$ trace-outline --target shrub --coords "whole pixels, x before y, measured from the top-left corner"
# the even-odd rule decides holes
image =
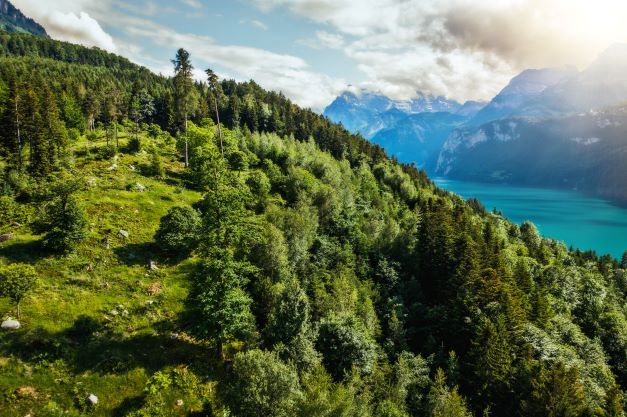
[[[34,225],[34,230],[45,234],[42,242],[45,247],[55,252],[64,253],[72,251],[76,245],[83,241],[86,237],[87,220],[84,210],[73,196],[69,195],[55,197],[53,201],[44,206],[40,218]]]
[[[35,270],[31,265],[23,264],[12,264],[0,269],[0,295],[9,298],[12,302],[16,304],[18,319],[20,316],[20,304],[23,299],[37,284],[37,274]]]
[[[166,252],[175,253],[189,253],[197,247],[199,240],[199,234],[202,223],[198,212],[194,208],[183,206],[173,207],[161,220],[159,228],[156,233],[155,239],[159,247]]]

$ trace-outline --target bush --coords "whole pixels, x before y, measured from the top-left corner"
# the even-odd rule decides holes
[[[190,207],[182,206],[174,207],[161,219],[159,228],[156,233],[155,239],[159,247],[166,252],[175,253],[189,253],[197,247],[199,242],[199,234],[202,224],[199,214],[196,210]]]
[[[18,223],[22,224],[28,222],[30,213],[30,207],[17,203],[12,197],[6,196],[0,196],[0,233],[5,227],[9,226],[13,223]]]
[[[0,269],[0,296],[9,298],[17,307],[17,316],[20,317],[20,303],[25,296],[36,286],[37,280],[37,274],[35,270],[31,265],[23,264],[12,264]]]
[[[151,161],[150,170],[152,175],[158,178],[165,178],[165,168],[163,164],[161,156],[157,148],[153,147],[151,151]]]
[[[135,153],[140,151],[141,149],[141,141],[139,137],[134,136],[130,138],[128,142],[127,149],[129,153]]]
[[[42,241],[43,246],[55,252],[64,253],[72,251],[76,245],[83,241],[86,237],[87,220],[85,212],[73,196],[66,196],[57,198],[44,207],[42,215],[38,221],[34,226],[35,231],[46,233]]]
[[[222,388],[222,394],[226,402],[235,416],[242,417],[272,416],[279,417],[295,415],[297,401],[301,395],[297,373],[292,367],[282,362],[275,353],[258,350],[252,350],[247,352],[239,353],[234,358],[231,374]]]

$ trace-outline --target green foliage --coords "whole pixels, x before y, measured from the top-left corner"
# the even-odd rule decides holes
[[[341,379],[354,367],[360,372],[366,374],[371,373],[376,356],[376,345],[367,332],[362,323],[352,316],[332,317],[321,321],[316,347],[322,353],[324,366],[331,372],[336,379]]]
[[[561,361],[549,369],[540,366],[537,377],[533,381],[532,398],[526,403],[524,403],[524,409],[527,415],[531,416],[562,417],[572,417],[585,415],[586,408],[584,392],[584,388],[580,381],[579,372],[575,367],[567,368]]]
[[[23,224],[29,221],[31,209],[16,202],[14,198],[10,196],[0,196],[0,231],[5,230],[16,223]]]
[[[235,261],[227,251],[217,249],[201,265],[193,277],[193,300],[200,319],[197,328],[197,333],[203,337],[215,341],[218,357],[222,356],[222,344],[233,340],[237,338],[244,339],[250,336],[254,328],[254,318],[250,310],[251,301],[250,297],[242,287],[251,271],[248,265]]]
[[[13,264],[0,268],[0,296],[9,298],[13,302],[16,304],[18,318],[20,315],[20,303],[26,295],[36,287],[37,283],[37,274],[35,270],[31,265],[23,264]]]
[[[13,237],[0,245],[1,263],[33,262],[44,285],[28,299],[34,332],[0,332],[0,383],[9,394],[0,397],[0,416],[24,415],[35,410],[78,415],[84,404],[83,392],[89,387],[102,399],[93,415],[226,415],[229,407],[234,415],[384,416],[553,415],[621,415],[627,375],[627,321],[624,310],[627,280],[625,261],[574,250],[539,235],[531,222],[518,226],[486,210],[476,201],[469,202],[435,187],[421,170],[394,162],[377,146],[253,83],[210,78],[210,85],[192,82],[190,57],[183,49],[176,55],[176,78],[165,78],[103,51],[26,36],[0,34],[0,163],[4,170],[0,222]],[[41,394],[35,399],[15,398],[18,386],[33,384]],[[61,251],[77,248],[69,257],[50,257],[40,251],[39,242]],[[220,361],[224,343],[229,359],[238,350],[233,370]],[[34,207],[37,214],[32,230],[45,236],[32,236],[21,224],[29,221]],[[130,192],[126,186],[139,182],[148,185],[144,193]],[[207,344],[216,345],[220,359],[207,357]],[[174,363],[188,370],[184,379],[168,367]],[[149,260],[156,260],[160,270],[145,271]],[[129,240],[114,233],[121,228],[131,231]],[[149,168],[138,172],[128,168],[130,164]],[[136,152],[138,145],[159,154]],[[189,154],[188,167],[184,166],[185,143]],[[259,345],[273,352],[249,351]],[[214,396],[215,383],[225,397]],[[74,174],[54,178],[65,169]],[[154,253],[155,242],[166,254]]]
[[[74,194],[81,187],[80,180],[70,179],[66,176],[61,176],[53,185],[49,194],[39,208],[39,216],[33,225],[33,229],[38,233],[45,233],[42,242],[45,247],[55,252],[64,253],[72,251],[78,243],[82,242],[87,236],[87,220],[85,211]]]
[[[198,246],[202,223],[199,213],[194,208],[183,206],[175,206],[161,219],[159,227],[155,235],[155,241],[164,251],[172,253],[181,253],[186,254],[191,252]]]
[[[165,178],[166,172],[165,174],[165,169],[160,152],[156,147],[152,147],[150,154],[150,168],[151,174],[157,178]]]
[[[446,379],[442,369],[438,369],[434,378],[434,382],[428,396],[428,416],[433,417],[471,417],[472,415],[468,410],[465,401],[458,392],[457,387],[450,389],[446,384]]]
[[[295,414],[296,405],[301,395],[297,374],[295,370],[281,361],[275,353],[259,350],[252,350],[247,352],[239,353],[235,356],[229,376],[221,389],[222,395],[234,415],[242,417],[270,416],[281,417],[287,417]]]

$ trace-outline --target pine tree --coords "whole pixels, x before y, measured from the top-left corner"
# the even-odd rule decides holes
[[[185,49],[181,48],[177,52],[175,59],[171,61],[174,66],[175,73],[174,80],[175,92],[174,103],[177,110],[178,121],[182,125],[183,131],[186,135],[188,126],[188,121],[190,114],[193,110],[193,106],[196,101],[193,94],[194,93],[193,72],[193,67],[190,58],[190,54]],[[188,141],[185,139],[185,167],[188,167]]]
[[[219,116],[218,105],[218,100],[223,94],[217,76],[211,69],[207,69],[206,72],[208,80],[209,89],[213,98],[214,107],[215,111],[216,121],[218,128],[220,148],[222,155],[224,155],[223,143],[221,125]]]
[[[2,129],[0,129],[0,136],[2,139],[2,146],[3,150],[8,156],[9,166],[16,169],[20,172],[22,171],[22,151],[23,153],[22,123],[23,115],[21,114],[23,108],[21,104],[22,98],[22,85],[18,79],[13,67],[9,67],[6,77],[6,82],[8,89],[7,99],[1,120]]]

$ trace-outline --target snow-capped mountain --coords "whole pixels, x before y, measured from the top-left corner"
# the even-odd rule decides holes
[[[409,100],[395,100],[380,94],[363,90],[357,93],[348,90],[336,98],[324,111],[324,115],[333,121],[341,123],[350,131],[361,134],[384,147],[403,162],[412,162],[427,169],[434,168],[436,158],[442,143],[453,129],[469,119],[482,107],[484,103],[472,102],[462,103],[439,96],[420,94]]]

